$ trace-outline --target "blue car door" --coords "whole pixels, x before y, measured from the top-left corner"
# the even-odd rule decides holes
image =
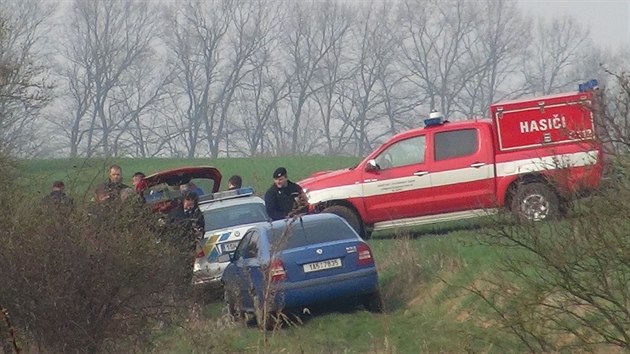
[[[254,306],[252,295],[256,293],[256,289],[261,289],[261,284],[263,283],[259,254],[259,234],[257,230],[253,230],[245,236],[250,236],[242,246],[241,258],[236,261],[239,266],[240,272],[238,277],[240,294],[244,307],[249,308],[253,308]]]

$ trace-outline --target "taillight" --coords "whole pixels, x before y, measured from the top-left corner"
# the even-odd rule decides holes
[[[358,257],[357,264],[358,265],[367,265],[372,264],[374,263],[371,251],[368,245],[364,243],[360,243],[357,248]]]
[[[282,261],[279,259],[273,259],[271,263],[271,267],[270,271],[271,277],[271,281],[277,282],[278,281],[282,281],[286,279],[286,272],[283,265]]]
[[[201,258],[205,257],[205,254],[203,250],[201,250],[196,254],[196,258]]]

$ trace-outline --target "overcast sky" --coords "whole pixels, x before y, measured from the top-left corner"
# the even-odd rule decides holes
[[[616,47],[624,45],[630,46],[630,0],[518,0],[524,10],[529,12],[535,16],[544,16],[553,17],[564,14],[570,15],[585,25],[590,27],[592,38],[599,43],[609,47]]]

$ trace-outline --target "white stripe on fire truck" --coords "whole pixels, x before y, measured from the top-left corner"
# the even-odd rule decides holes
[[[469,167],[465,168],[432,173],[422,176],[408,176],[384,181],[380,185],[378,180],[364,183],[358,181],[354,184],[338,186],[319,190],[308,191],[309,203],[313,204],[318,202],[336,199],[358,198],[364,196],[372,196],[401,191],[386,187],[390,185],[399,185],[405,187],[412,187],[404,189],[419,189],[464,183],[491,178],[493,175],[492,164],[477,168]],[[542,171],[565,167],[581,167],[594,164],[598,157],[598,151],[592,151],[558,155],[539,158],[524,159],[500,163],[496,163],[497,176],[502,177],[525,173]]]

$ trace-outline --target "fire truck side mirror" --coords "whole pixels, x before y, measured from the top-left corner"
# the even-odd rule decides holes
[[[366,165],[365,170],[368,172],[372,172],[380,170],[380,168],[379,166],[374,159],[370,159],[372,160],[368,160]]]

